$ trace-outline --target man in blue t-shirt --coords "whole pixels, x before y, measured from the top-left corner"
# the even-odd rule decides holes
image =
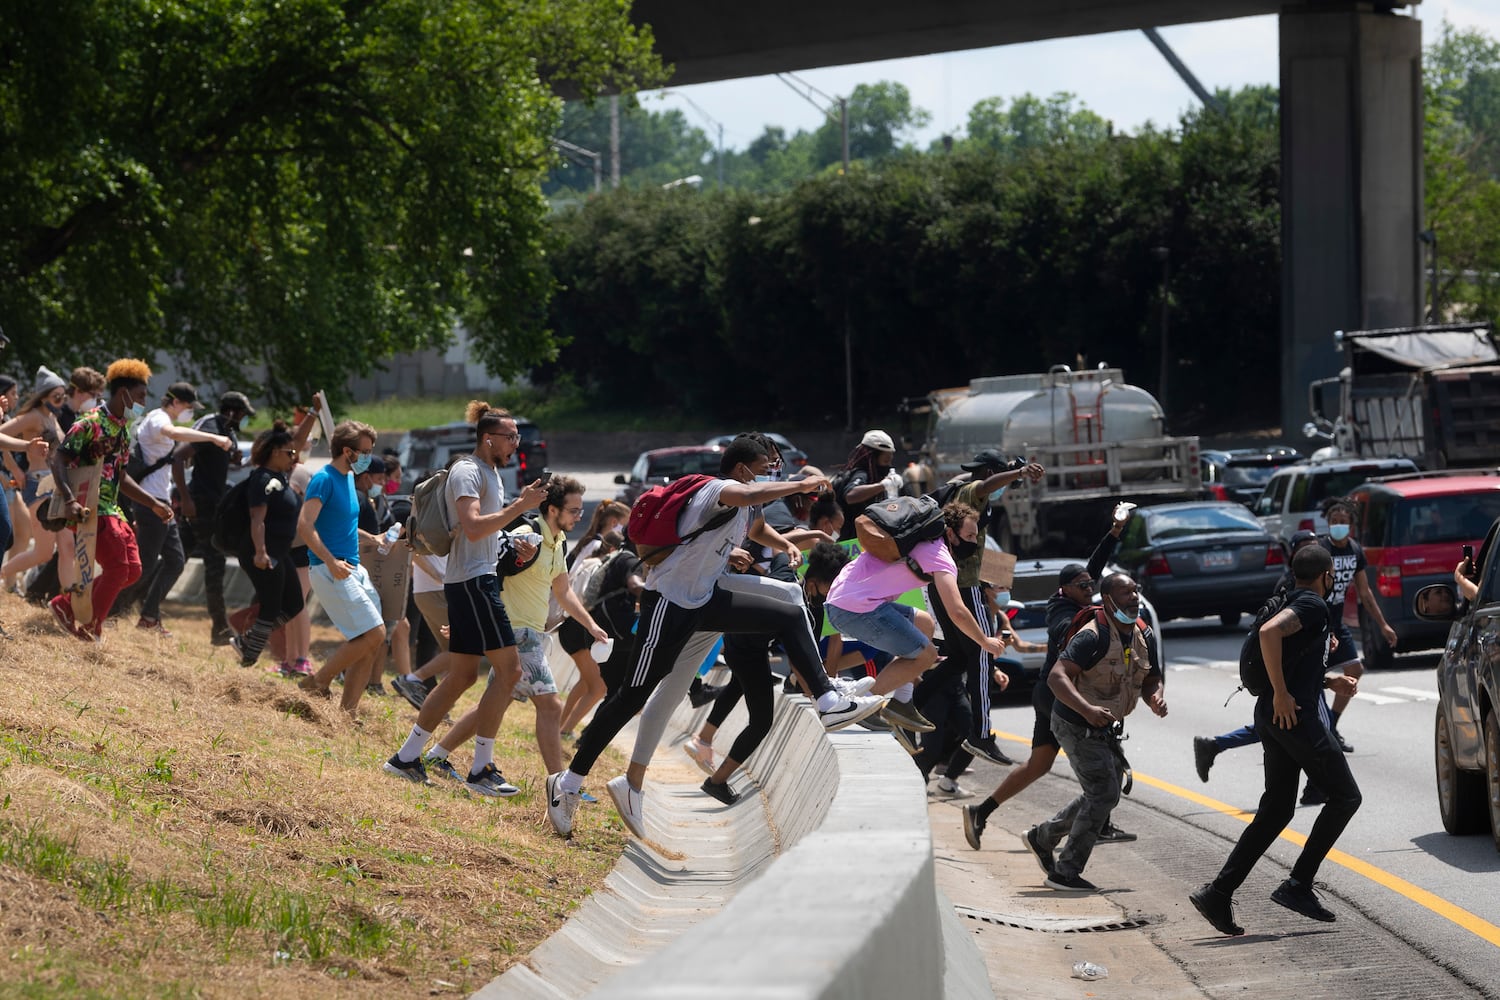
[[[353,479],[369,467],[377,432],[367,425],[352,420],[337,424],[329,442],[334,459],[310,479],[299,518],[299,533],[308,542],[311,586],[325,612],[346,640],[315,674],[303,678],[298,685],[307,692],[328,696],[330,682],[342,672],[345,677],[341,708],[353,718],[385,636],[379,598],[365,569],[359,565],[358,530],[359,499]]]
[[[1293,556],[1291,568],[1297,582],[1286,606],[1259,629],[1259,641],[1270,683],[1255,703],[1255,725],[1264,749],[1265,790],[1254,816],[1216,878],[1190,895],[1191,903],[1220,933],[1235,936],[1245,932],[1233,919],[1232,896],[1295,814],[1299,774],[1302,770],[1328,797],[1288,878],[1271,894],[1272,901],[1313,919],[1331,923],[1337,916],[1323,905],[1312,888],[1319,867],[1361,803],[1361,793],[1334,738],[1322,694],[1325,687],[1348,697],[1357,692],[1357,679],[1339,670],[1330,673],[1329,648],[1337,642],[1328,597],[1335,586],[1333,557],[1320,545],[1306,545]]]

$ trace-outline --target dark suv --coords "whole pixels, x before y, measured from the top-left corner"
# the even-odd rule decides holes
[[[1302,455],[1294,449],[1283,447],[1275,447],[1266,449],[1203,450],[1200,455],[1204,499],[1238,502],[1251,507],[1261,494],[1266,484],[1278,468],[1302,461]]]
[[[649,487],[666,483],[688,474],[705,474],[718,477],[720,473],[720,463],[724,449],[717,446],[684,446],[651,450],[640,454],[628,475],[616,475],[614,482],[621,487],[616,498],[627,504],[633,504],[636,498]]]
[[[397,449],[403,474],[402,492],[408,492],[429,475],[445,467],[454,455],[471,453],[475,444],[475,427],[465,422],[456,422],[408,431],[401,439]],[[520,438],[518,449],[507,466],[500,470],[500,477],[507,497],[514,497],[523,485],[536,479],[547,470],[548,448],[536,423],[517,415],[515,421]]]
[[[1441,473],[1421,473],[1382,477],[1359,486],[1349,494],[1359,508],[1355,537],[1365,548],[1375,594],[1385,618],[1398,634],[1401,651],[1441,646],[1448,632],[1446,624],[1423,620],[1413,613],[1413,596],[1426,585],[1450,580],[1464,544],[1479,546],[1492,522],[1500,515],[1500,476],[1480,471],[1458,470]],[[1394,654],[1361,607],[1359,640],[1364,663],[1371,668],[1392,667]]]
[[[1447,631],[1447,643],[1437,669],[1438,702],[1434,734],[1437,791],[1442,822],[1448,833],[1458,835],[1489,832],[1500,851],[1500,719],[1496,712],[1500,699],[1500,545],[1500,521],[1495,522],[1484,537],[1475,564],[1480,570],[1477,598],[1465,605],[1457,602],[1450,572],[1458,557],[1451,558],[1449,583],[1431,585],[1417,592],[1413,604],[1417,616]]]

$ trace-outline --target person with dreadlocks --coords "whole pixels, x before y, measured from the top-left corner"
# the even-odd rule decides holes
[[[865,432],[860,442],[850,453],[843,468],[830,482],[831,490],[844,515],[844,521],[839,541],[855,539],[855,519],[873,503],[900,489],[902,484],[901,476],[892,469],[895,447],[889,433],[876,429]]]

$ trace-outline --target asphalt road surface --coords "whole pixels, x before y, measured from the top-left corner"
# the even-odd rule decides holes
[[[1317,807],[1301,807],[1287,832],[1236,898],[1240,920],[1250,931],[1237,953],[1190,947],[1191,942],[1158,941],[1191,971],[1194,963],[1269,962],[1290,976],[1299,959],[1326,977],[1292,991],[1260,991],[1241,976],[1242,987],[1263,996],[1500,996],[1500,857],[1489,835],[1454,838],[1442,830],[1434,783],[1433,740],[1436,650],[1397,656],[1397,669],[1367,674],[1339,729],[1355,749],[1349,760],[1364,802],[1318,876],[1332,907],[1357,919],[1331,926],[1306,922],[1267,928],[1255,925],[1276,915],[1263,899],[1290,867],[1316,815]],[[1126,750],[1135,772],[1135,789],[1116,815],[1120,826],[1143,834],[1134,848],[1160,879],[1180,882],[1185,892],[1213,875],[1253,812],[1263,789],[1260,750],[1252,746],[1220,754],[1205,785],[1195,774],[1191,738],[1227,732],[1250,721],[1253,703],[1245,692],[1230,697],[1238,685],[1236,661],[1242,632],[1201,620],[1166,623],[1164,630],[1169,715],[1163,720],[1140,708],[1130,717]],[[996,731],[1028,742],[1033,720],[1030,704],[1013,695],[996,706],[992,717]],[[983,795],[1003,774],[1003,770],[980,763],[965,781]],[[1409,947],[1374,932],[1351,934],[1360,913]],[[1045,783],[1073,781],[1065,762],[1060,762]],[[1270,953],[1256,954],[1257,930],[1269,943]],[[1001,809],[1024,809],[1029,790]],[[1052,800],[1058,791],[1037,785],[1038,798]],[[1196,944],[1228,945],[1223,939]]]

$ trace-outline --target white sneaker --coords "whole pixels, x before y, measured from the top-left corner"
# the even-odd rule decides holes
[[[840,677],[831,678],[832,686],[842,695],[849,697],[857,697],[867,694],[873,687],[876,681],[874,677],[867,676],[856,680],[852,680]]]
[[[568,793],[561,790],[561,780],[566,772],[558,772],[548,776],[545,782],[545,787],[547,798],[547,816],[552,826],[560,836],[571,837],[574,816],[582,798],[578,792]]]
[[[698,737],[692,737],[683,744],[683,750],[701,771],[710,776],[714,774],[718,766],[715,760],[712,745],[702,742]]]
[[[842,729],[878,712],[884,706],[886,699],[882,696],[865,695],[847,698],[827,712],[820,712],[820,718],[826,731],[830,732]]]
[[[944,776],[940,776],[937,781],[937,789],[938,793],[952,799],[959,799],[972,797],[974,793],[956,782]]]
[[[643,810],[643,790],[637,791],[630,786],[626,777],[622,775],[614,778],[607,782],[606,787],[622,819],[627,827],[637,838],[645,839],[645,832]]]

